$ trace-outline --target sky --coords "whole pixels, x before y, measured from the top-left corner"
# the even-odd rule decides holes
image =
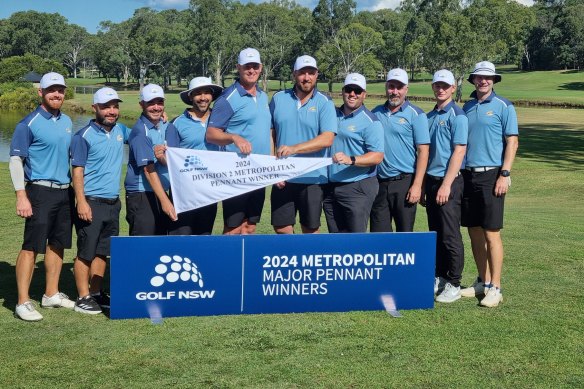
[[[67,18],[70,23],[77,24],[86,28],[89,33],[95,33],[101,21],[109,20],[117,23],[129,19],[133,14],[135,9],[147,6],[157,10],[170,9],[182,10],[188,8],[189,0],[0,0],[0,19],[8,18],[13,12],[32,10],[49,13],[58,13]],[[385,8],[395,9],[399,4],[401,0],[357,0],[357,11],[369,10],[374,11]],[[312,10],[319,0],[296,0],[297,3]],[[533,4],[533,0],[515,0],[523,4],[529,5]],[[260,0],[239,0],[243,3],[253,2],[257,3],[264,2]]]

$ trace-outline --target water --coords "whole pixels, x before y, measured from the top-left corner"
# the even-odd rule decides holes
[[[28,112],[6,111],[0,112],[0,162],[8,162],[9,158],[10,143],[15,127],[22,118],[28,114]],[[89,120],[93,118],[93,116],[82,114],[67,114],[72,118],[73,126],[73,130],[76,131],[88,124]],[[126,145],[124,155],[124,163],[127,163],[127,147]],[[127,125],[131,123],[123,123]]]

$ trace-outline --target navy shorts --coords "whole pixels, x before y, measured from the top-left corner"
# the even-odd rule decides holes
[[[83,221],[76,216],[75,221],[77,236],[77,256],[86,261],[91,261],[97,256],[106,257],[110,255],[110,237],[119,235],[119,216],[121,208],[121,203],[119,199],[110,199],[86,198],[92,210],[92,222]]]
[[[47,243],[55,249],[65,249],[71,247],[72,237],[72,217],[74,206],[74,197],[72,188],[65,189],[51,188],[39,185],[28,183],[25,189],[32,208],[33,215],[25,221],[24,237],[21,249],[43,254],[46,252],[46,247]]]
[[[487,230],[498,230],[503,228],[504,201],[505,195],[499,197],[494,194],[495,185],[499,175],[499,169],[493,169],[485,172],[472,172],[467,170],[463,170],[464,186],[462,221],[462,225],[466,227],[481,227]]]
[[[160,203],[154,192],[135,192],[126,194],[126,219],[129,225],[129,236],[136,236],[167,235],[168,227],[171,221],[168,217],[162,210]]]
[[[281,189],[274,185],[271,194],[271,206],[272,210],[271,217],[271,224],[274,226],[285,226],[294,225],[296,220],[296,212],[300,217],[300,224],[308,228],[315,229],[320,227],[320,220],[322,211],[323,195],[323,190],[321,185],[317,184],[308,184],[288,183]]]
[[[229,199],[223,201],[223,215],[225,227],[233,228],[238,227],[246,220],[252,224],[257,224],[260,220],[263,208],[265,197],[265,188],[261,188]]]

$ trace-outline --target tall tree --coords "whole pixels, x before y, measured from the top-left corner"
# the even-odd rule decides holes
[[[69,69],[74,78],[77,78],[77,70],[79,65],[84,58],[84,52],[88,44],[89,33],[83,27],[73,24],[67,26],[67,44],[65,50],[63,61],[64,65]]]

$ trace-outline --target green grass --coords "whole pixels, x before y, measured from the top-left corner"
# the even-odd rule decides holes
[[[3,343],[0,352],[0,383],[4,388],[123,387],[157,388],[170,385],[181,388],[202,387],[257,387],[294,388],[298,387],[353,388],[391,387],[408,388],[494,387],[499,388],[584,388],[584,293],[582,287],[584,272],[584,189],[582,182],[584,159],[584,110],[519,109],[520,127],[520,149],[513,170],[513,184],[507,199],[504,238],[506,255],[503,277],[505,301],[498,309],[478,308],[476,299],[465,299],[450,305],[438,305],[432,310],[403,311],[403,319],[392,319],[384,311],[362,312],[169,318],[154,326],[147,319],[111,321],[104,316],[90,317],[63,310],[41,310],[46,319],[37,323],[25,323],[12,317],[16,300],[14,266],[22,236],[23,222],[14,213],[14,198],[6,163],[0,165],[0,221],[3,227],[0,258],[0,325]],[[60,288],[72,296],[76,295],[71,271],[73,251],[68,249]],[[43,262],[40,258],[31,289],[32,297],[38,301],[43,293]],[[463,282],[470,283],[476,272],[466,236],[466,266]],[[267,207],[258,231],[271,233]],[[415,230],[425,230],[426,216],[420,207]],[[128,229],[122,217],[123,234]]]

